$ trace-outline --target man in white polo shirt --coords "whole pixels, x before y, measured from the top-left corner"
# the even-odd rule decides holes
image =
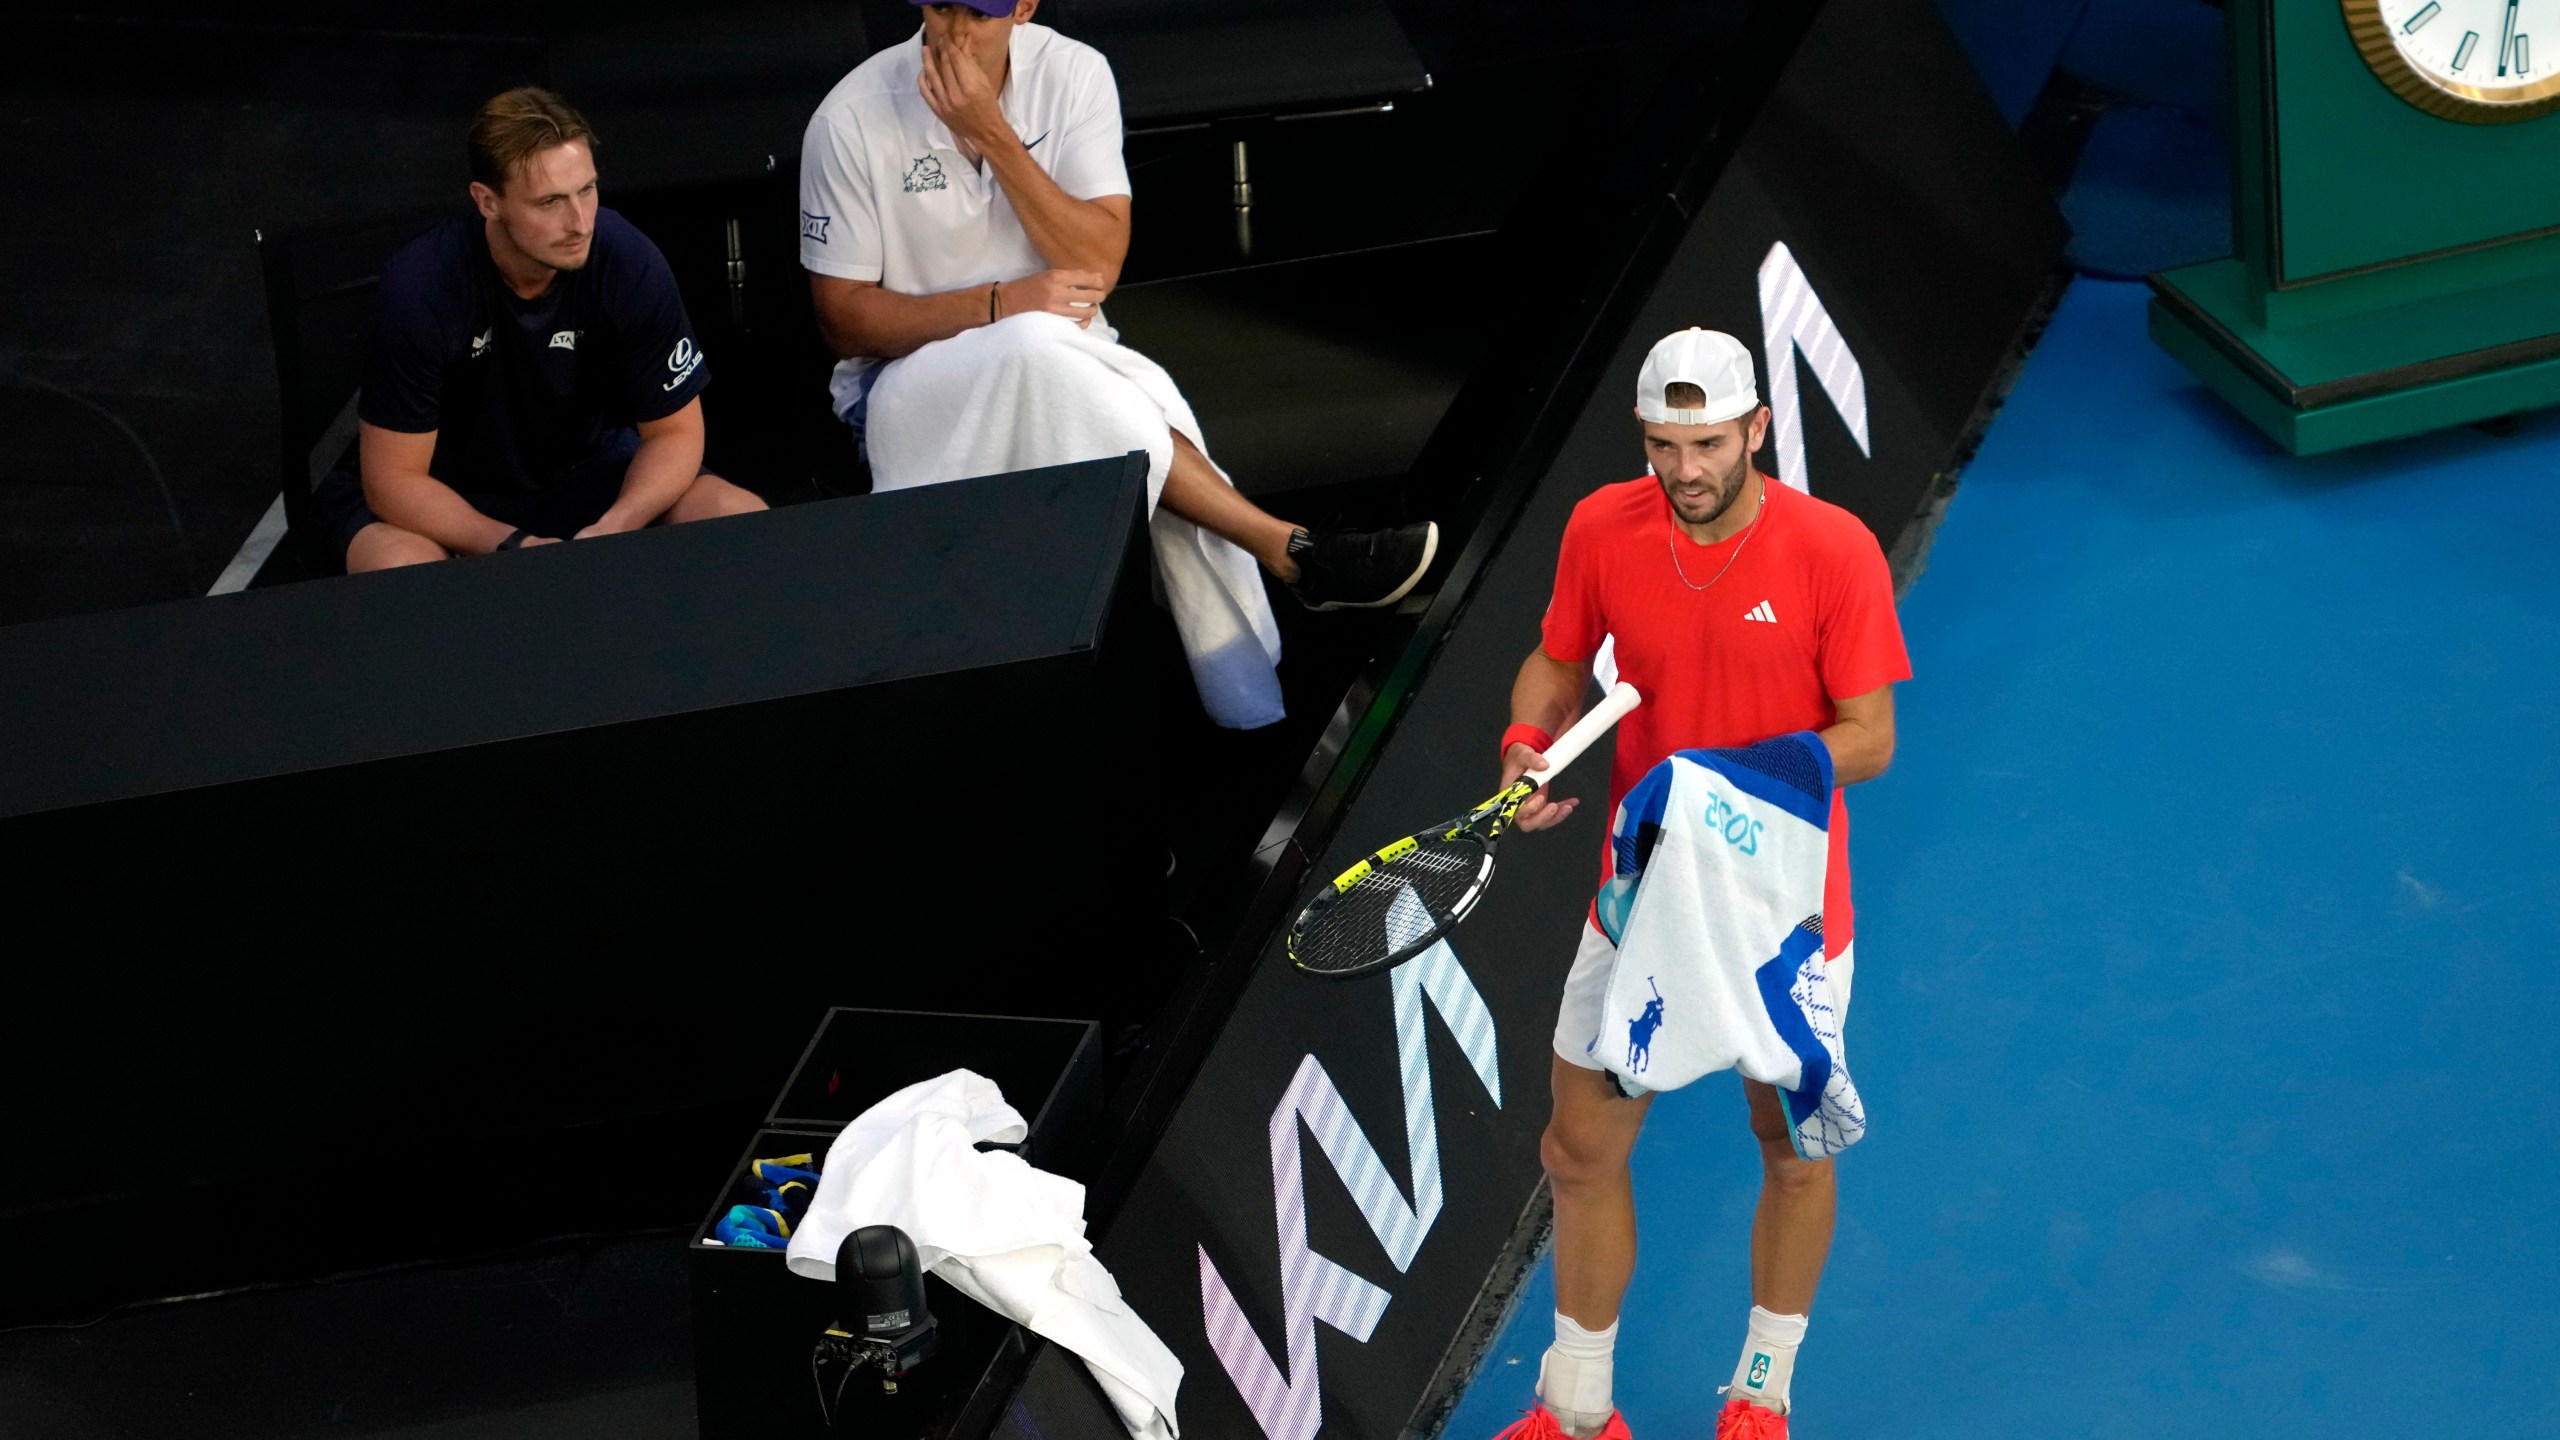
[[[1043,453],[1042,445],[1101,444],[1082,411],[1143,414],[1153,432],[1124,447],[1151,451],[1159,507],[1241,548],[1315,609],[1390,606],[1419,581],[1437,549],[1436,526],[1311,534],[1255,507],[1207,458],[1188,408],[1159,368],[1119,346],[1099,307],[1116,282],[1129,240],[1131,205],[1116,87],[1106,60],[1092,48],[1031,22],[1039,0],[916,1],[924,14],[918,35],[875,54],[835,87],[815,113],[805,139],[801,184],[801,250],[822,331],[841,360],[832,382],[837,411],[865,445],[881,490],[960,478],[992,453],[1056,464],[1095,455]],[[990,450],[977,432],[1013,428],[1032,432],[1010,449]]]

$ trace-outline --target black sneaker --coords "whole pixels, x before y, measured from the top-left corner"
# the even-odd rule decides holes
[[[1403,600],[1427,571],[1436,555],[1438,537],[1436,523],[1425,522],[1390,530],[1358,532],[1342,531],[1313,535],[1301,529],[1292,538],[1288,553],[1301,572],[1291,589],[1309,609],[1382,608]]]

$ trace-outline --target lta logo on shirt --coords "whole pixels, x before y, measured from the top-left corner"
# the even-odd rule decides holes
[[[904,178],[903,188],[908,193],[948,190],[947,180],[938,156],[927,155],[914,159]]]

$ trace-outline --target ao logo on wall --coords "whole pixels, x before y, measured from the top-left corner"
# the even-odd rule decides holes
[[[1209,1345],[1269,1440],[1313,1440],[1323,1420],[1315,1325],[1318,1320],[1366,1344],[1392,1299],[1388,1292],[1311,1249],[1307,1236],[1301,1120],[1350,1194],[1398,1273],[1408,1271],[1441,1211],[1444,1197],[1424,1011],[1426,1001],[1438,1012],[1496,1107],[1502,1104],[1492,1012],[1445,940],[1392,972],[1392,996],[1412,1197],[1409,1203],[1323,1065],[1313,1054],[1305,1055],[1269,1119],[1270,1154],[1284,1318],[1285,1370],[1258,1338],[1204,1246],[1199,1249],[1199,1278]],[[1407,936],[1428,930],[1428,917],[1408,893],[1403,903]]]
[[[1770,440],[1777,452],[1778,479],[1798,491],[1811,493],[1795,358],[1801,353],[1864,455],[1872,456],[1865,377],[1861,366],[1785,242],[1777,242],[1763,259],[1758,274],[1767,401],[1772,411]]]

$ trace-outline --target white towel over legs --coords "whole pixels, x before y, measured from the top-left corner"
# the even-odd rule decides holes
[[[1173,456],[1176,431],[1208,457],[1198,422],[1168,374],[1148,358],[1057,315],[1019,315],[936,342],[884,367],[870,393],[865,433],[875,490],[889,490],[1145,451],[1149,458],[1150,535],[1159,579],[1185,649],[1205,710],[1221,726],[1245,730],[1275,723],[1285,714],[1276,674],[1281,640],[1256,561],[1241,548],[1157,507]]]

